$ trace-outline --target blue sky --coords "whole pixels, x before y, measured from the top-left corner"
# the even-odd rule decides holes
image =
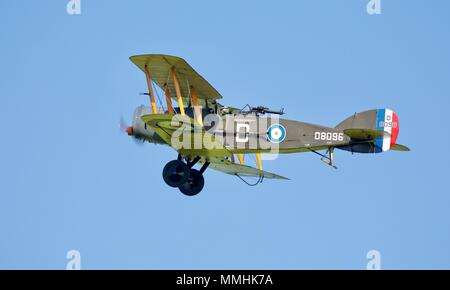
[[[70,16],[66,12],[66,1],[0,1],[0,119],[2,126],[2,141],[0,145],[0,268],[27,269],[65,269],[67,261],[66,254],[72,248],[81,252],[82,269],[223,269],[365,269],[367,251],[374,249],[380,251],[383,269],[450,269],[450,221],[448,181],[449,156],[445,150],[450,141],[447,127],[450,86],[449,1],[382,0],[382,14],[369,16],[366,11],[367,0],[335,1],[149,1],[130,1],[82,0],[82,14]],[[313,154],[286,155],[264,164],[265,169],[290,177],[291,181],[266,181],[258,187],[248,187],[234,177],[207,170],[205,190],[196,198],[188,198],[165,185],[160,175],[163,165],[177,156],[170,148],[152,145],[138,147],[118,130],[120,115],[129,120],[135,107],[148,101],[137,93],[146,91],[145,77],[127,58],[139,53],[162,53],[182,56],[224,96],[222,103],[238,107],[248,104],[285,108],[287,118],[333,126],[355,112],[376,108],[391,108],[399,115],[401,126],[398,142],[412,147],[410,153],[392,152],[374,155],[354,155],[341,151],[336,153],[338,170],[329,169]]]

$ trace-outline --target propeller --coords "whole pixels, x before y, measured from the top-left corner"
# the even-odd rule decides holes
[[[123,133],[124,133],[131,137],[137,145],[143,145],[145,141],[143,141],[138,138],[134,135],[134,131],[132,126],[131,126],[124,120],[122,116],[121,115],[120,122],[120,132]]]
[[[121,115],[120,122],[120,131],[127,134],[127,135],[132,136],[134,135],[133,128],[134,127],[129,126],[125,121]]]

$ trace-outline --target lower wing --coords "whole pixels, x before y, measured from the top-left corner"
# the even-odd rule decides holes
[[[173,121],[174,115],[166,114],[148,114],[140,118],[167,143],[183,156],[190,158],[201,157],[201,163],[210,162],[210,168],[229,174],[234,175],[254,177],[262,177],[270,179],[282,179],[287,180],[288,178],[252,167],[231,162],[228,158],[232,155],[219,141],[215,139],[213,135],[209,133],[192,119],[186,116],[182,116],[183,122]],[[190,134],[191,141],[201,137],[201,140],[207,140],[208,144],[203,144],[201,148],[197,149],[193,149],[179,148],[175,146],[173,136],[177,131]],[[189,148],[195,148],[193,142]]]
[[[234,175],[244,176],[249,177],[263,177],[269,179],[275,179],[288,180],[290,179],[279,175],[258,169],[250,166],[238,164],[232,162],[226,159],[213,158],[208,161],[211,163],[209,167],[215,170],[223,172],[227,174]]]

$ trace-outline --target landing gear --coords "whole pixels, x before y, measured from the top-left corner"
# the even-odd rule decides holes
[[[184,194],[188,196],[194,196],[201,192],[204,186],[204,179],[203,175],[199,171],[195,169],[191,169],[190,171],[190,175],[188,179],[184,184],[179,187],[179,190]]]
[[[166,165],[163,170],[163,178],[167,185],[171,187],[179,187],[183,185],[188,179],[189,177],[190,169],[187,164],[180,160],[173,160],[166,164]]]
[[[173,187],[177,187],[184,194],[188,196],[194,196],[201,192],[204,186],[205,181],[204,180],[203,174],[209,165],[209,162],[205,162],[200,170],[195,169],[191,168],[202,158],[197,157],[192,160],[187,160],[187,163],[183,162],[180,155],[177,160],[170,161],[163,169],[163,178],[167,185]]]

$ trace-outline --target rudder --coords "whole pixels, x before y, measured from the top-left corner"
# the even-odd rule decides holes
[[[399,120],[397,114],[393,111],[389,109],[376,109],[358,113],[356,113],[339,124],[334,128],[341,130],[354,140],[356,141],[373,140],[373,143],[369,144],[363,144],[352,146],[348,148],[340,148],[342,149],[355,152],[366,153],[378,153],[387,151],[394,147],[399,133]],[[357,131],[360,134],[356,134]]]

